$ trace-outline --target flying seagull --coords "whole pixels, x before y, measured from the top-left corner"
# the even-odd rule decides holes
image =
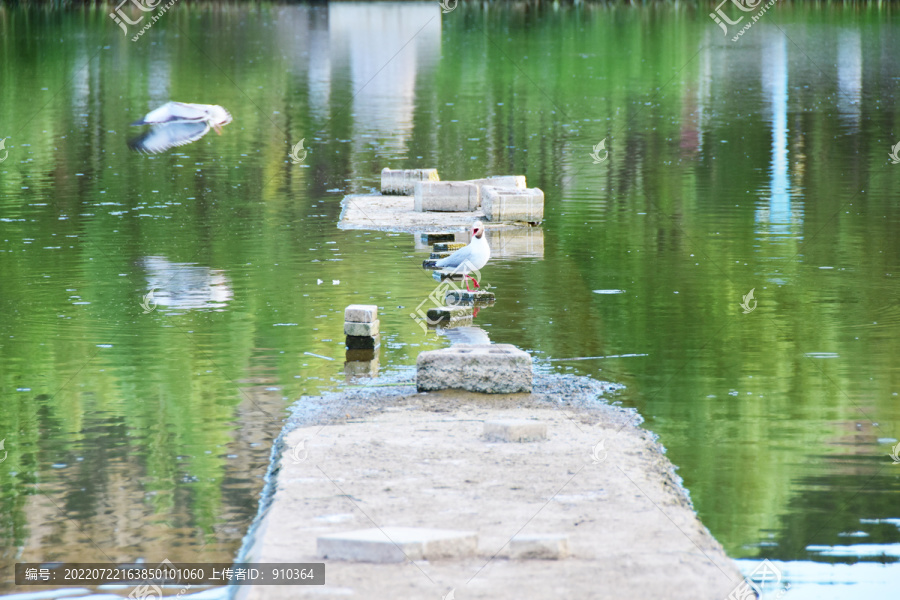
[[[133,127],[148,124],[152,126],[149,130],[128,142],[129,146],[134,150],[155,153],[162,152],[173,147],[187,144],[198,140],[208,133],[211,127],[221,136],[221,128],[232,121],[232,117],[223,107],[216,105],[195,104],[176,102],[169,102],[149,113],[141,119],[132,123]]]
[[[484,227],[481,221],[476,221],[472,227],[472,239],[468,245],[456,251],[449,256],[436,262],[435,265],[440,268],[450,268],[455,272],[464,276],[467,292],[469,288],[468,280],[471,278],[476,288],[480,287],[475,277],[470,277],[469,273],[480,271],[486,264],[490,258],[491,253],[487,240],[484,236]]]
[[[199,123],[204,122],[211,126],[221,135],[221,127],[231,122],[232,118],[229,112],[219,105],[196,104],[176,102],[169,102],[164,105],[152,111],[141,119],[131,124],[135,126],[148,124],[155,125],[178,123]]]

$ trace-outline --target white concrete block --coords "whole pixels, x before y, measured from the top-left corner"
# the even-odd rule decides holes
[[[394,563],[406,561],[452,559],[474,556],[477,550],[478,537],[477,532],[403,527],[382,527],[320,536],[317,540],[318,553],[320,557],[331,560],[340,560],[377,563]]]
[[[507,222],[514,221],[532,223],[538,223],[543,220],[544,208],[544,194],[539,188],[521,189],[503,188],[487,186],[482,186],[482,207],[487,220],[493,222]]]
[[[351,336],[368,336],[373,337],[379,334],[380,320],[376,319],[375,321],[368,323],[349,322],[345,321],[344,328],[344,334]]]
[[[533,379],[532,368],[532,359],[529,354],[509,344],[460,344],[450,348],[420,353],[417,358],[417,372],[416,379],[418,391],[430,391],[446,389],[460,389],[483,393],[508,393],[531,392]]]
[[[484,425],[483,436],[490,441],[515,442],[525,442],[538,441],[547,439],[547,428],[546,423],[530,420],[501,420],[497,421],[486,421]]]
[[[377,305],[365,305],[353,304],[346,307],[345,312],[345,322],[354,323],[371,323],[377,320]]]
[[[428,181],[426,182],[417,182],[414,187],[414,210],[418,212],[470,212],[476,210],[479,204],[478,186],[465,182],[439,181]]]
[[[569,556],[568,536],[553,534],[545,535],[523,535],[515,536],[510,542],[510,558],[515,560],[530,559],[543,559],[556,560],[563,559]]]
[[[469,183],[475,184],[478,189],[478,206],[482,205],[483,194],[482,190],[483,186],[487,186],[504,188],[523,189],[527,188],[525,176],[493,176],[491,177],[466,181]]]
[[[403,195],[408,196],[414,194],[414,186],[416,182],[425,181],[439,181],[439,177],[436,169],[417,169],[395,170],[384,168],[381,175],[381,193],[384,195]]]

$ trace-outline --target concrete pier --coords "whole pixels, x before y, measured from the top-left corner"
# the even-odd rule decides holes
[[[325,586],[235,586],[235,600],[290,600],[308,598],[394,598],[432,600],[449,597],[461,600],[627,598],[631,600],[724,600],[744,579],[733,562],[698,519],[674,469],[652,434],[642,429],[634,411],[605,403],[611,384],[570,376],[539,376],[531,394],[489,395],[453,391],[418,393],[408,380],[395,380],[398,386],[359,388],[298,401],[297,411],[283,432],[258,516],[237,559],[246,562],[326,562]],[[320,539],[373,529],[387,532],[406,553],[401,563],[364,562],[353,556],[321,558]],[[474,553],[449,556],[407,549],[407,539],[391,528],[470,531],[478,536]],[[530,420],[546,424],[546,439],[522,443],[491,442],[483,437],[484,422]],[[292,460],[292,448],[303,442],[305,461]],[[592,451],[602,439],[606,445],[601,457]]]

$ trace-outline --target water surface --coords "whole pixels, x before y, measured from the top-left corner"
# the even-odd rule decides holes
[[[900,36],[893,8],[827,9],[777,7],[734,43],[702,12],[681,6],[542,8],[460,6],[450,14],[431,3],[380,4],[176,6],[133,43],[102,10],[0,11],[0,129],[8,156],[0,165],[0,434],[7,454],[0,466],[0,549],[4,574],[16,560],[216,561],[232,559],[254,514],[271,447],[289,405],[301,396],[346,384],[341,312],[348,303],[375,303],[381,310],[380,375],[409,372],[419,352],[451,341],[422,331],[408,315],[434,288],[412,235],[337,229],[343,194],[377,189],[382,167],[437,167],[445,180],[520,173],[546,193],[546,222],[522,241],[491,240],[498,256],[483,271],[499,302],[478,314],[479,334],[532,351],[540,370],[589,375],[626,385],[617,399],[642,413],[681,474],[703,522],[734,558],[778,560],[794,578],[791,594],[802,597],[804,565],[871,563],[873,569],[848,580],[898,583],[900,469],[888,455],[900,434],[900,308],[900,212],[895,208],[900,170],[887,155],[899,139]],[[223,104],[235,118],[223,132],[157,156],[130,152],[131,121],[170,100]],[[309,155],[297,166],[287,155],[301,138]],[[823,568],[810,577],[812,585],[846,576]]]

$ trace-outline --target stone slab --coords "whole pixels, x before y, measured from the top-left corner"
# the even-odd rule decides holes
[[[377,319],[371,323],[349,322],[344,322],[344,334],[348,336],[366,336],[373,337],[379,334],[380,320]]]
[[[560,534],[548,534],[538,535],[517,535],[510,541],[509,550],[511,559],[518,560],[536,559],[557,560],[567,558],[569,554],[568,536]]]
[[[495,295],[491,292],[480,290],[473,291],[459,290],[451,290],[446,293],[445,300],[447,306],[461,306],[470,305],[483,306],[495,304]]]
[[[353,304],[346,307],[345,312],[345,322],[354,323],[371,323],[377,320],[377,305],[367,305]]]
[[[347,335],[345,339],[345,344],[348,349],[373,349],[379,347],[380,343],[380,335],[372,337],[370,336],[355,336]]]
[[[526,442],[539,441],[547,439],[547,428],[545,423],[531,420],[500,420],[496,421],[488,421],[484,422],[483,436],[490,441],[511,442]]]
[[[534,224],[539,223],[543,220],[544,208],[544,194],[539,188],[521,189],[515,189],[484,186],[482,190],[482,208],[488,221],[497,222],[505,222],[509,221],[522,222]]]
[[[429,257],[429,258],[434,259],[440,259],[445,258],[453,254],[453,252],[449,251],[444,251],[440,252],[432,252]]]
[[[416,169],[394,170],[387,168],[383,168],[381,175],[381,191],[383,195],[401,195],[405,196],[413,194],[415,183],[423,181],[439,181],[439,177],[436,169]]]
[[[433,247],[433,252],[452,252],[462,248],[466,246],[467,244],[463,242],[442,242],[440,243],[435,243]]]
[[[491,344],[475,345],[461,344],[440,350],[421,352],[417,358],[416,384],[418,391],[430,391],[446,389],[459,389],[483,393],[508,393],[531,392],[533,379],[532,366],[532,356],[510,344]]]
[[[456,559],[474,556],[477,550],[478,537],[476,532],[439,529],[400,527],[382,527],[325,535],[317,538],[317,548],[319,556],[324,559],[376,563],[397,563],[406,561]]]
[[[476,185],[464,182],[424,181],[415,183],[414,190],[414,211],[419,212],[472,212],[479,206],[479,189]]]

